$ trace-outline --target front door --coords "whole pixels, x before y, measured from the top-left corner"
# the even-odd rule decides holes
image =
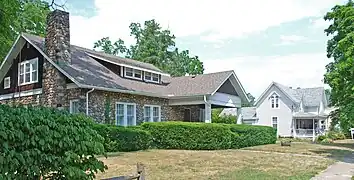
[[[191,121],[191,110],[189,109],[184,109],[184,121],[189,122]]]

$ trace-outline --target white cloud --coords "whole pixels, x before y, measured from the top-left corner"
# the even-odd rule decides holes
[[[330,21],[325,21],[323,18],[323,17],[313,20],[311,20],[310,23],[311,23],[313,28],[320,29],[324,29],[328,27],[331,23]]]
[[[305,43],[314,42],[314,40],[308,39],[308,38],[304,36],[294,35],[280,35],[280,38],[281,42],[277,44],[274,44],[274,46],[279,46],[290,45],[298,43]]]
[[[284,56],[248,56],[225,59],[204,60],[204,65],[207,73],[234,69],[246,91],[257,97],[263,92],[272,81],[278,82],[285,85],[295,87],[309,87],[322,86],[324,85],[322,81],[325,70],[325,65],[329,63],[331,59],[327,59],[325,53],[315,53],[311,54],[296,54]]]
[[[263,30],[271,26],[278,25],[282,23],[299,19],[308,16],[320,15],[321,11],[334,5],[338,0],[270,0],[265,1],[261,0],[248,1],[222,0],[217,1],[211,0],[195,0],[191,1],[183,0],[178,1],[164,0],[152,0],[148,1],[142,0],[132,0],[128,1],[118,0],[95,0],[95,4],[97,11],[97,16],[89,18],[78,16],[71,16],[71,21],[72,43],[90,48],[92,47],[94,41],[106,36],[116,39],[120,37],[132,43],[132,38],[129,38],[130,31],[128,27],[131,22],[142,22],[149,19],[155,18],[163,27],[168,28],[179,37],[191,35],[197,35],[204,32],[214,32],[208,36],[204,38],[209,41],[215,41],[232,37],[240,37],[246,34]]]

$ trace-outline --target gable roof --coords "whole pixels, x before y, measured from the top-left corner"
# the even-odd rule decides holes
[[[301,102],[302,102],[304,106],[319,106],[322,100],[326,101],[326,99],[323,99],[324,91],[324,87],[304,88],[297,89],[293,89],[291,88],[276,82],[272,82],[268,87],[257,100],[254,104],[258,104],[261,99],[265,96],[272,86],[276,86],[277,87],[291,100],[295,103],[297,104]]]
[[[242,99],[243,95],[248,100],[244,90],[233,71],[227,71],[193,76],[173,77],[162,75],[162,83],[158,84],[150,83],[124,78],[116,74],[94,59],[95,58],[103,59],[113,64],[118,63],[130,66],[139,67],[154,72],[162,72],[160,69],[150,64],[109,55],[73,45],[70,46],[71,54],[71,63],[53,63],[45,53],[44,44],[44,38],[28,34],[19,35],[33,46],[52,64],[61,72],[76,84],[79,88],[94,88],[98,90],[102,90],[150,96],[167,98],[172,96],[176,97],[183,96],[212,95],[226,80],[232,76],[236,79],[241,91],[237,92]]]

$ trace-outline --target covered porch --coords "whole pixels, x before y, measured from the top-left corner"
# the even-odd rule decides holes
[[[300,112],[302,113],[298,113],[294,114],[293,119],[293,126],[292,128],[293,136],[299,138],[313,138],[317,137],[317,136],[325,133],[327,125],[327,121],[326,120],[327,116],[325,115],[319,115],[312,113],[308,113]]]
[[[184,117],[180,120],[187,122],[201,122],[210,123],[212,122],[211,115],[212,109],[217,108],[236,108],[241,109],[241,100],[238,96],[222,93],[216,92],[214,95],[206,96],[193,97],[180,99],[169,99],[169,105],[178,112],[174,112],[180,116],[178,117]],[[239,112],[241,111],[236,111]]]

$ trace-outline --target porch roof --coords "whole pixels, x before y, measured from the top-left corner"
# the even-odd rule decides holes
[[[327,118],[328,116],[328,114],[322,113],[321,114],[306,112],[297,112],[293,114],[293,117],[298,119],[303,118]]]

